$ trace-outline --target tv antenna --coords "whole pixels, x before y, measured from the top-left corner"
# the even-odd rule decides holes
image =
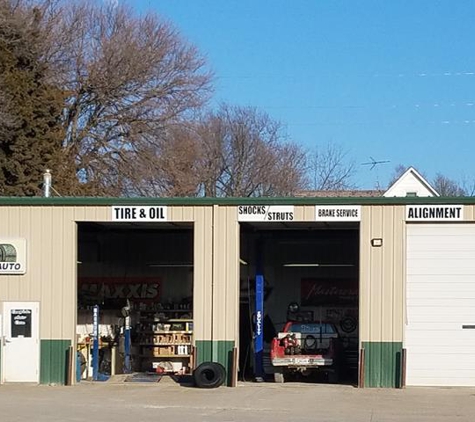
[[[388,163],[391,161],[387,160],[383,160],[379,161],[374,159],[374,158],[370,156],[371,157],[369,157],[371,161],[363,163],[360,164],[363,165],[371,165],[370,171],[371,170],[373,170],[377,165],[382,164]]]

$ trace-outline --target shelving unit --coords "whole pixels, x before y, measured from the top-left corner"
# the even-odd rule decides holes
[[[139,344],[142,361],[142,370],[147,371],[154,371],[166,373],[185,374],[191,373],[193,366],[193,320],[190,318],[184,318],[192,315],[191,310],[155,310],[153,311],[141,311],[140,316]]]

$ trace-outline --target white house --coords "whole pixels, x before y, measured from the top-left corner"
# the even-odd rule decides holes
[[[436,197],[440,196],[438,192],[411,166],[404,174],[395,181],[383,195],[385,197],[424,197]]]

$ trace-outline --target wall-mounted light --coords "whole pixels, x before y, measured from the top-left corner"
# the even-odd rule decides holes
[[[374,247],[381,247],[383,244],[383,239],[381,238],[375,238],[371,239],[371,245]]]
[[[284,267],[319,267],[320,265],[321,264],[315,263],[306,263],[308,264],[302,263],[286,263],[288,264],[283,264]]]

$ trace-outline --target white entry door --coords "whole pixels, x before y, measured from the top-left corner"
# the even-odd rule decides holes
[[[39,382],[39,368],[40,358],[39,335],[39,302],[3,302],[3,308],[2,365],[2,382]]]
[[[475,386],[475,224],[415,224],[407,226],[407,323],[405,333],[405,346],[407,350],[407,385],[430,386]]]

